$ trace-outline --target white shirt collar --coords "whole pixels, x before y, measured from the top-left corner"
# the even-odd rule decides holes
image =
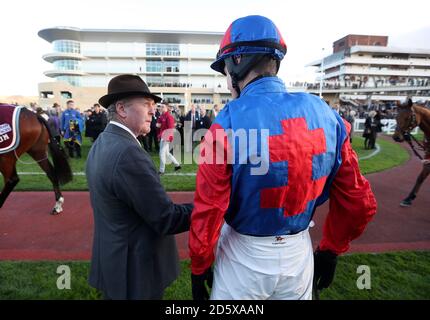
[[[134,133],[126,126],[118,122],[114,121],[111,120],[110,123],[111,124],[115,125],[125,130],[131,134],[135,139],[138,143],[140,146],[140,143]]]

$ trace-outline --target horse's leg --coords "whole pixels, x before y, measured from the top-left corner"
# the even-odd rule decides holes
[[[3,189],[0,194],[0,208],[2,207],[4,203],[7,198],[19,181],[19,178],[17,174],[16,167],[16,160],[12,158],[8,158],[9,161],[4,161],[5,159],[4,158],[2,162],[0,162],[0,170],[4,178],[4,185]]]
[[[413,200],[415,199],[418,192],[422,184],[430,173],[430,164],[427,164],[423,165],[423,168],[417,179],[415,184],[412,190],[406,198],[400,203],[401,206],[405,206],[406,207],[411,205]]]
[[[51,212],[52,215],[56,215],[63,211],[62,205],[64,202],[64,198],[60,190],[59,183],[58,179],[55,173],[53,166],[47,157],[47,150],[35,150],[33,149],[28,151],[28,152],[33,159],[38,162],[39,165],[46,174],[53,186],[55,197],[56,203],[54,207]]]

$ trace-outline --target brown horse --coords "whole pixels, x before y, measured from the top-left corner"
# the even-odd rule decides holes
[[[400,204],[402,206],[410,206],[415,198],[422,184],[430,173],[430,109],[416,104],[413,104],[411,99],[408,99],[405,104],[397,103],[398,110],[398,114],[396,118],[397,126],[392,138],[397,142],[403,142],[405,139],[410,145],[415,154],[423,161],[423,167],[421,173],[420,173],[412,190],[409,194]],[[417,125],[424,133],[425,139],[424,143],[418,142],[410,133]],[[416,144],[425,152],[424,158],[416,151],[412,141],[410,140],[415,140]]]
[[[54,190],[56,203],[50,214],[57,214],[61,212],[64,199],[61,193],[59,186],[72,180],[72,172],[66,156],[63,150],[57,141],[53,136],[45,119],[33,112],[25,108],[22,108],[19,119],[20,137],[20,142],[16,149],[6,153],[0,154],[0,170],[4,179],[4,187],[0,194],[0,209],[7,198],[19,181],[19,179],[16,168],[16,162],[22,154],[27,153],[35,160],[46,174],[52,183]],[[53,161],[53,166],[48,157],[48,148]]]

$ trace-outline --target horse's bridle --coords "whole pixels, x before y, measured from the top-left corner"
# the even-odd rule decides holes
[[[416,151],[415,147],[412,142],[411,139],[419,146],[421,150],[425,151],[425,147],[424,144],[420,143],[411,133],[412,130],[419,125],[417,121],[415,112],[414,111],[411,106],[411,114],[409,117],[409,124],[406,129],[401,132],[404,138],[404,139],[410,146],[415,155],[420,159],[423,160],[423,157]]]
[[[409,117],[409,124],[406,130],[402,132],[409,134],[414,128],[418,126],[418,121],[417,123],[416,115],[413,109],[411,107],[411,115]]]

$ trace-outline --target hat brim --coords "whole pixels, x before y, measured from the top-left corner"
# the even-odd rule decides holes
[[[107,108],[113,103],[121,99],[128,97],[133,97],[138,96],[145,97],[153,99],[156,103],[162,102],[162,98],[153,94],[145,92],[137,91],[130,91],[132,92],[127,92],[108,94],[104,96],[99,99],[99,103],[104,107]]]

